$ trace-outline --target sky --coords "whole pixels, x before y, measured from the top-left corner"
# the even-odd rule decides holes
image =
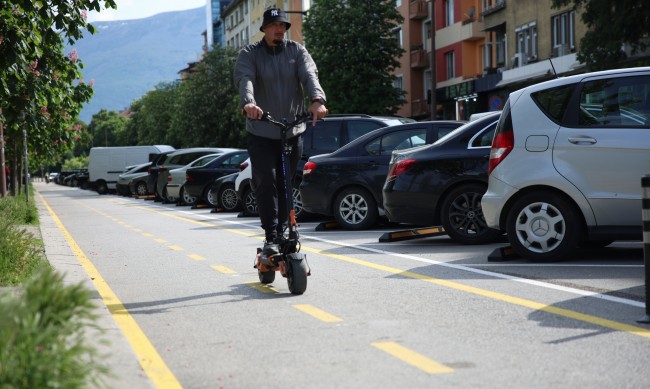
[[[116,0],[117,10],[111,9],[105,10],[103,9],[99,12],[88,12],[88,22],[105,21],[124,20],[145,18],[159,13],[197,8],[206,5],[206,0]]]

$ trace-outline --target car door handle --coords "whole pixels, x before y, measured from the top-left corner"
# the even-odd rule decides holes
[[[577,137],[572,137],[568,138],[568,141],[573,144],[579,144],[583,143],[592,144],[596,144],[597,142],[595,138],[584,136],[581,136]]]

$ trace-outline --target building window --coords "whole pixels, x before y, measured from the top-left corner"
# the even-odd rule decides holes
[[[403,46],[403,41],[402,28],[400,27],[393,29],[394,38],[395,38],[397,42],[399,47],[402,48]]]
[[[446,0],[444,1],[445,13],[445,26],[450,26],[454,24],[454,1],[452,0]]]
[[[523,60],[527,62],[528,59],[537,59],[537,36],[536,23],[532,22],[516,28],[515,30],[516,36],[516,54],[522,54]],[[519,67],[525,63],[518,63]]]
[[[431,24],[430,20],[429,20],[424,23],[423,24],[422,30],[423,38],[423,48],[428,51],[430,50],[431,32]]]
[[[449,51],[451,52],[445,53],[446,75],[447,80],[455,78],[455,56],[453,51]]]
[[[403,90],[403,76],[401,75],[397,75],[399,76],[395,76],[393,80],[393,87],[401,91]]]
[[[575,49],[575,11],[572,10],[555,16],[551,17],[551,28],[553,48],[553,56],[560,56],[568,54]]]

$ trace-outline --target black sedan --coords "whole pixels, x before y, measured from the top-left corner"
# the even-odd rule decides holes
[[[488,178],[487,174],[491,144],[500,113],[496,112],[466,124],[432,145],[412,150],[397,151],[393,153],[388,174],[383,189],[383,203],[389,221],[424,226],[442,225],[445,231],[454,241],[465,244],[483,244],[493,241],[501,233],[487,227],[482,212],[480,200],[487,189]]]
[[[383,214],[382,188],[387,174],[392,151],[430,144],[462,125],[461,121],[432,121],[403,124],[377,129],[358,138],[330,154],[311,156],[303,169],[303,179],[300,185],[300,191],[303,208],[309,212],[334,217],[343,229],[360,230],[373,226]]]
[[[245,150],[238,150],[224,153],[205,165],[198,167],[194,167],[186,169],[186,181],[183,187],[186,194],[192,197],[196,197],[197,201],[202,201],[216,207],[217,205],[216,199],[212,198],[210,191],[212,185],[217,178],[234,173],[239,172],[239,165],[248,158],[248,152]]]
[[[210,193],[207,198],[214,201],[213,207],[226,212],[242,211],[242,205],[235,189],[235,182],[240,172],[236,172],[216,179],[211,186]]]

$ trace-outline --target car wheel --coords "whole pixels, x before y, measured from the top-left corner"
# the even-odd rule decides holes
[[[169,195],[167,190],[166,186],[165,186],[162,191],[162,197],[164,200],[164,202],[171,203],[173,203],[177,201],[177,198]]]
[[[558,194],[547,192],[527,194],[515,202],[507,215],[506,228],[508,239],[515,252],[524,257],[534,261],[544,262],[561,260],[571,253],[579,243],[583,228],[578,212],[568,201]]]
[[[143,196],[147,195],[147,186],[145,182],[140,181],[140,182],[137,183],[135,189],[137,195],[139,196]]]
[[[256,201],[255,194],[251,188],[249,188],[244,191],[243,200],[243,212],[245,216],[256,216],[258,213],[257,205]]]
[[[234,184],[224,184],[220,190],[217,199],[218,206],[222,207],[226,212],[236,211],[241,208],[237,193],[234,188]]]
[[[306,211],[303,207],[302,197],[299,188],[300,182],[294,184],[293,193],[293,202],[295,214],[297,220],[307,220],[312,214]]]
[[[471,184],[456,188],[447,195],[442,202],[441,209],[441,221],[446,233],[456,242],[469,245],[474,244],[484,244],[492,242],[501,234],[498,230],[488,228],[484,218],[481,206],[481,199],[486,190],[485,186],[477,184]]]
[[[189,195],[190,194],[187,194],[184,188],[184,186],[182,186],[180,190],[179,196],[182,202],[187,205],[193,205],[197,202],[197,198]]]
[[[378,209],[375,201],[371,194],[366,190],[358,187],[344,189],[336,198],[334,205],[334,215],[338,223],[342,228],[352,230],[360,230],[365,229],[371,226],[377,221],[378,213]]]
[[[102,180],[101,180],[97,182],[95,187],[98,194],[102,195],[108,193],[108,188],[106,182]]]

